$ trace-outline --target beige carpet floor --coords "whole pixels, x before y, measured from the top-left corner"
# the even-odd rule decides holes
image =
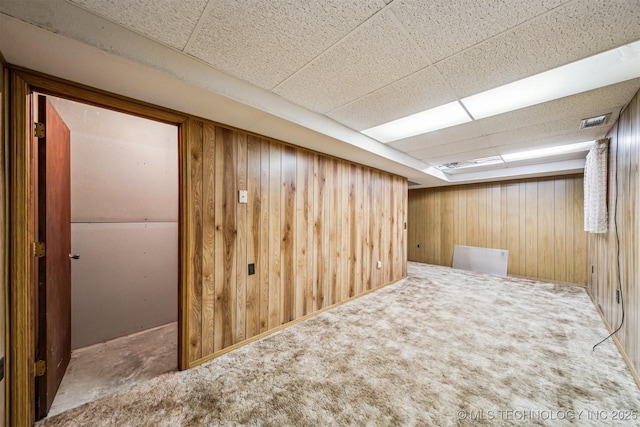
[[[182,426],[237,425],[297,426],[318,425],[410,425],[433,426],[477,425],[591,425],[640,426],[640,392],[613,342],[609,340],[592,352],[592,346],[608,333],[584,289],[512,278],[501,278],[411,262],[407,279],[314,317],[185,372],[172,372],[45,420],[39,426]]]

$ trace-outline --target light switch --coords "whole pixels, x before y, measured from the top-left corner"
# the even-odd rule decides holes
[[[239,203],[244,203],[244,204],[248,203],[248,194],[247,190],[239,190]]]

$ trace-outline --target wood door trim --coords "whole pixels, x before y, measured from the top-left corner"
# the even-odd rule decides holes
[[[9,273],[9,303],[8,308],[10,325],[8,341],[7,364],[7,387],[9,399],[9,425],[32,425],[34,420],[34,384],[33,380],[34,346],[34,326],[31,320],[33,316],[34,285],[32,272],[35,268],[29,247],[34,235],[33,207],[31,193],[32,189],[31,154],[31,131],[26,125],[31,119],[31,112],[27,111],[28,105],[29,85],[18,75],[10,72],[10,135],[8,159],[10,169],[7,202],[9,206],[9,217],[8,262],[7,269]]]
[[[5,90],[8,94],[9,115],[8,168],[7,174],[8,238],[4,244],[8,254],[6,264],[9,280],[8,318],[10,323],[6,358],[7,372],[6,376],[8,396],[7,417],[10,425],[33,425],[35,412],[34,387],[35,317],[35,264],[30,247],[35,238],[35,218],[33,158],[32,146],[33,128],[27,124],[34,120],[27,97],[34,92],[71,99],[80,102],[178,126],[179,197],[178,308],[180,326],[178,332],[178,369],[188,369],[188,334],[184,332],[187,325],[183,318],[189,313],[183,304],[187,301],[184,297],[183,270],[190,270],[189,264],[183,264],[185,248],[189,243],[189,238],[184,236],[184,222],[185,210],[183,190],[185,165],[184,143],[188,115],[39,73],[8,65],[6,70],[10,84]]]
[[[20,77],[35,91],[45,94],[62,97],[102,108],[106,108],[140,117],[146,118],[174,125],[181,125],[189,116],[186,114],[162,107],[80,84],[9,64],[7,67]]]

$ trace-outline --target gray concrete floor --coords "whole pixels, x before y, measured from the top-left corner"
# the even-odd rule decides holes
[[[50,411],[48,417],[61,413],[67,410],[127,388],[136,383],[148,380],[167,372],[176,370],[178,358],[177,349],[177,322],[169,324],[72,351],[71,360]]]

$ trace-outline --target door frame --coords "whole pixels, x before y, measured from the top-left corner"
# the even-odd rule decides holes
[[[34,198],[35,184],[33,138],[33,114],[30,96],[34,92],[68,99],[174,125],[178,128],[179,197],[178,242],[178,370],[189,368],[188,348],[185,342],[188,318],[186,273],[190,268],[184,256],[188,242],[185,223],[186,201],[183,185],[188,180],[185,176],[187,169],[185,147],[189,116],[175,111],[18,67],[8,65],[6,69],[8,73],[9,88],[4,89],[8,93],[9,127],[9,139],[6,143],[8,168],[7,175],[8,232],[5,247],[8,254],[6,267],[8,272],[8,309],[9,331],[6,359],[6,376],[8,396],[8,425],[33,425],[35,417],[35,401],[34,360],[36,339],[35,328],[37,317],[35,306],[37,287],[35,271],[37,267],[32,250],[36,227],[35,220],[36,202]]]

